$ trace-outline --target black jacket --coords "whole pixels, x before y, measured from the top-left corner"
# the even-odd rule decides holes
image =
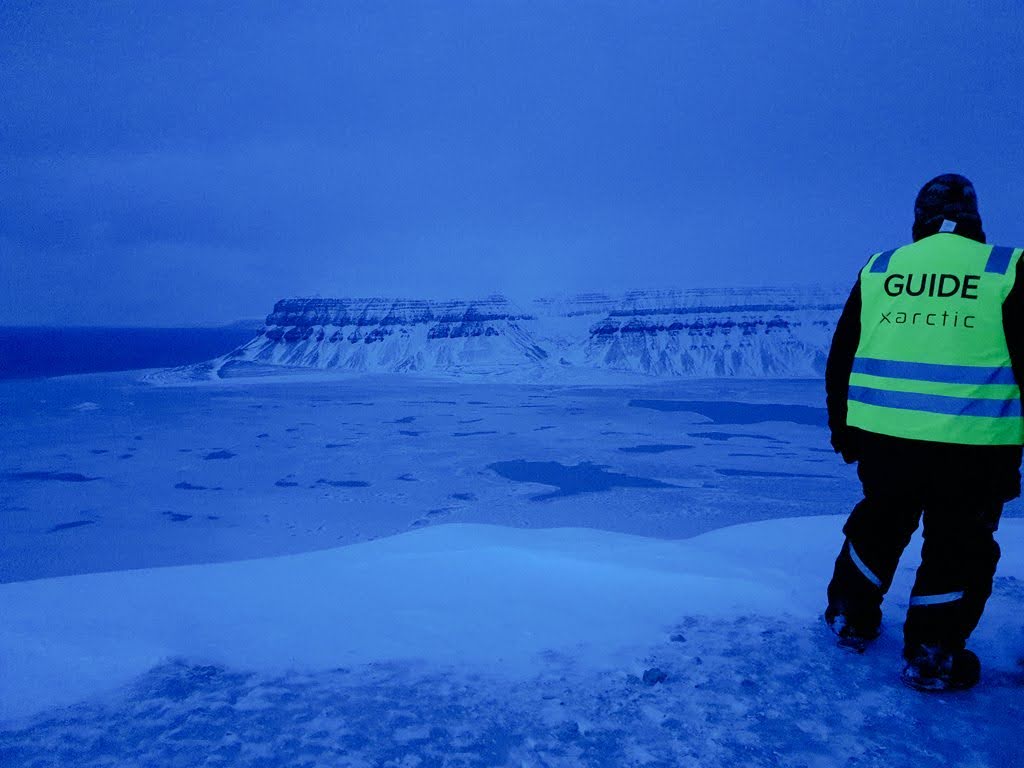
[[[853,362],[860,339],[861,293],[859,278],[847,300],[836,327],[827,361],[825,377],[828,418],[832,447],[848,463],[858,460],[866,451],[891,450],[894,439],[901,449],[912,449],[923,441],[877,435],[847,425],[847,398]],[[949,449],[961,453],[965,462],[988,465],[992,471],[989,481],[999,495],[1013,498],[1021,494],[1019,469],[1022,451],[1020,446],[953,446]],[[1014,374],[1024,390],[1024,273],[1018,260],[1014,284],[1003,305],[1004,328]]]

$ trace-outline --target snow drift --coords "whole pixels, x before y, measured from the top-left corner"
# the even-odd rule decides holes
[[[424,661],[435,667],[455,665],[520,678],[534,674],[545,654],[567,654],[595,672],[633,668],[645,649],[685,617],[785,616],[813,624],[820,610],[832,559],[842,540],[840,516],[778,520],[734,526],[682,541],[667,541],[587,529],[526,530],[470,524],[443,525],[342,548],[257,560],[79,575],[0,585],[0,656],[4,666],[0,719],[71,702],[124,682],[169,659],[182,657],[241,668],[319,670],[383,660]],[[1009,556],[1001,566],[1001,578],[1024,579],[1024,522],[1005,520],[1000,538]],[[991,648],[993,629],[1013,619],[1001,613],[998,598],[980,629],[985,663],[1012,667],[1016,660]],[[900,583],[888,606],[890,630],[899,626]],[[999,642],[1015,641],[1019,630]]]
[[[745,524],[676,543],[584,529],[522,530],[480,525],[445,525],[340,549],[269,559],[66,577],[0,585],[0,719],[0,752],[7,764],[232,764],[542,766],[899,766],[1014,766],[1024,757],[1016,736],[1021,709],[1019,667],[1023,524],[1008,519],[1001,534],[1007,556],[991,604],[972,642],[986,666],[981,686],[961,695],[931,697],[899,685],[899,628],[912,573],[902,568],[886,607],[886,633],[864,657],[837,650],[817,615],[843,518],[825,516]],[[79,702],[55,715],[51,707]]]

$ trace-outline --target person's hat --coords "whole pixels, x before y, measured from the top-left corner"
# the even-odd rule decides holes
[[[921,188],[915,200],[914,211],[913,237],[914,242],[942,231],[949,231],[984,242],[981,219],[978,210],[977,197],[972,182],[962,175],[949,173],[935,177]]]

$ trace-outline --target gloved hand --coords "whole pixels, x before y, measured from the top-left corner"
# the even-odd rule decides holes
[[[830,441],[835,452],[841,455],[845,463],[850,464],[859,460],[859,452],[857,442],[853,433],[847,428],[832,431]]]

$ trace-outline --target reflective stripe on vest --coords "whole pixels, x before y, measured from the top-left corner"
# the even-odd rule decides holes
[[[861,272],[861,335],[851,375],[848,399],[848,424],[869,431],[906,438],[961,444],[1024,444],[1024,418],[1019,387],[1011,367],[1002,320],[1002,304],[1013,285],[1022,250],[981,244],[956,235],[941,233],[904,247],[874,255]]]

